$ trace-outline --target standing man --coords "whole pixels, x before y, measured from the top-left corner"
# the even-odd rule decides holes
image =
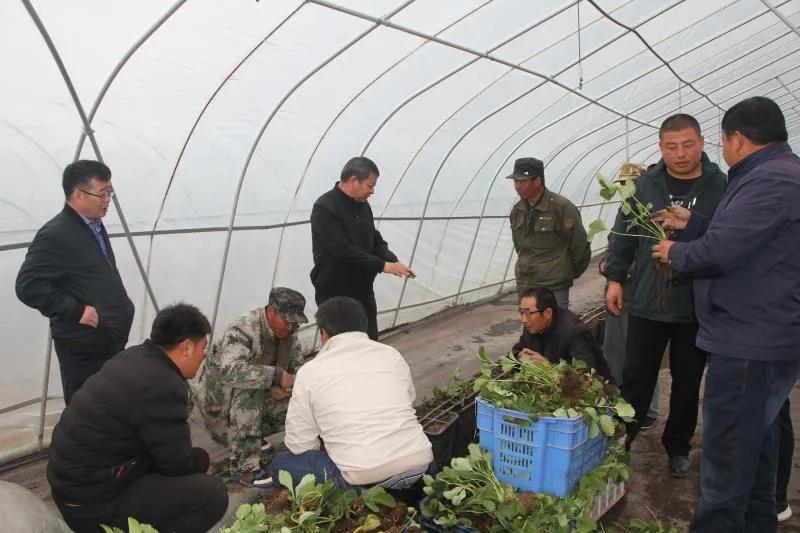
[[[113,193],[110,169],[101,162],[82,160],[68,165],[64,171],[62,184],[66,199],[63,210],[39,230],[29,248],[16,280],[16,294],[23,303],[38,310],[50,320],[50,327],[60,367],[65,404],[69,404],[72,397],[88,377],[96,373],[106,361],[125,348],[134,316],[134,306],[127,294],[119,273],[109,238],[101,220],[107,214]]]
[[[272,449],[262,439],[283,430],[295,373],[305,361],[296,334],[299,324],[309,322],[304,314],[305,298],[297,291],[282,287],[271,289],[267,306],[258,308],[236,319],[230,324],[222,337],[210,350],[196,390],[197,403],[206,425],[215,439],[229,446],[231,453],[229,464],[231,479],[245,484],[258,486],[266,477],[265,472],[272,455]]]
[[[697,346],[708,351],[709,366],[706,376],[703,412],[704,423],[701,474],[701,497],[691,528],[691,532],[775,532],[777,528],[775,492],[779,434],[777,416],[795,383],[800,367],[800,224],[800,159],[790,149],[784,116],[776,103],[764,97],[751,97],[736,104],[725,113],[721,124],[724,160],[730,165],[728,186],[711,223],[692,212],[685,222],[665,221],[665,225],[685,228],[684,233],[704,234],[691,242],[663,241],[653,247],[653,256],[679,272],[693,275],[699,324]]]
[[[569,305],[569,291],[574,281],[587,269],[591,256],[591,251],[578,209],[567,199],[546,189],[544,179],[544,167],[542,161],[534,158],[522,158],[515,161],[513,173],[506,178],[514,180],[514,187],[521,200],[511,209],[510,221],[514,246],[518,256],[515,269],[519,299],[531,289],[537,287],[547,288],[553,292],[559,307],[567,309]]]
[[[101,533],[101,524],[127,529],[128,516],[166,532],[191,533],[207,531],[221,518],[227,507],[228,495],[223,482],[209,474],[210,457],[204,449],[192,447],[187,408],[189,388],[186,380],[194,377],[203,359],[210,327],[208,320],[196,307],[186,304],[177,304],[162,309],[154,319],[149,339],[120,353],[89,379],[66,408],[54,429],[47,468],[47,475],[54,501],[71,529],[78,533]]]
[[[318,198],[312,209],[311,224],[314,266],[310,274],[315,290],[315,300],[318,305],[335,296],[349,296],[360,302],[364,306],[369,322],[367,333],[371,339],[378,340],[377,309],[373,287],[375,277],[382,272],[401,277],[415,277],[414,271],[399,261],[375,227],[371,208],[367,201],[373,193],[379,174],[376,164],[366,157],[354,157],[347,162],[341,173],[340,179],[331,190]]]
[[[610,313],[619,316],[623,306],[623,285],[635,260],[636,270],[630,304],[625,366],[623,372],[622,395],[636,410],[636,420],[628,425],[628,445],[633,441],[645,420],[657,380],[667,342],[670,346],[670,370],[672,377],[669,415],[661,439],[667,453],[670,474],[675,477],[688,477],[691,467],[689,456],[691,439],[696,429],[700,384],[705,364],[705,353],[695,346],[698,325],[694,313],[690,280],[664,279],[650,257],[653,240],[642,237],[639,227],[628,228],[632,215],[625,215],[620,209],[614,228],[619,234],[612,240],[606,273],[609,282],[605,301]],[[636,180],[636,198],[643,204],[651,203],[654,211],[676,205],[690,208],[700,216],[711,219],[727,184],[725,174],[703,153],[704,143],[698,122],[691,115],[675,114],[662,123],[659,133],[660,161]],[[666,300],[659,297],[666,292]]]

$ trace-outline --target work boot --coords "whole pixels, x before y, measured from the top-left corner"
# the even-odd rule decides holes
[[[673,478],[687,478],[691,469],[691,463],[688,456],[673,456],[669,458],[669,471]]]

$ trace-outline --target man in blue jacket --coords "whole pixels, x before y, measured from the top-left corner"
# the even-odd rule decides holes
[[[701,471],[701,498],[690,531],[697,532],[777,531],[775,488],[778,447],[777,415],[797,379],[800,362],[800,215],[800,160],[789,147],[784,117],[776,103],[764,97],[751,97],[731,107],[722,120],[723,155],[730,166],[728,186],[712,221],[691,214],[687,221],[667,220],[664,225],[684,228],[682,240],[703,234],[691,242],[662,241],[653,248],[653,257],[694,278],[696,310],[699,326],[697,346],[709,353],[703,409],[704,426]]]

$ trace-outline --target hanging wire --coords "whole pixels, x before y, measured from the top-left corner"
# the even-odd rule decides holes
[[[578,70],[579,80],[578,89],[582,91],[583,85],[583,71],[582,67],[581,46],[581,30],[580,7],[580,0],[577,5],[577,22],[578,56]]]

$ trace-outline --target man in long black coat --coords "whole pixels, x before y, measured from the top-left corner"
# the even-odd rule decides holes
[[[310,274],[315,290],[315,300],[318,305],[335,296],[349,296],[360,302],[364,307],[369,321],[368,334],[371,339],[378,340],[377,309],[373,287],[375,277],[381,272],[403,277],[415,277],[413,271],[398,260],[395,254],[390,251],[386,242],[375,227],[372,210],[367,200],[373,193],[379,174],[376,164],[366,157],[354,157],[347,162],[341,173],[340,179],[332,189],[318,198],[312,209],[311,224],[314,266]]]
[[[102,162],[81,160],[67,166],[63,174],[62,184],[66,200],[62,211],[39,230],[29,248],[16,280],[16,294],[23,303],[38,310],[48,318],[60,367],[65,404],[69,404],[72,397],[88,377],[99,371],[106,361],[125,348],[133,319],[134,307],[127,294],[117,267],[110,241],[101,219],[107,214],[113,193],[110,169]]]

